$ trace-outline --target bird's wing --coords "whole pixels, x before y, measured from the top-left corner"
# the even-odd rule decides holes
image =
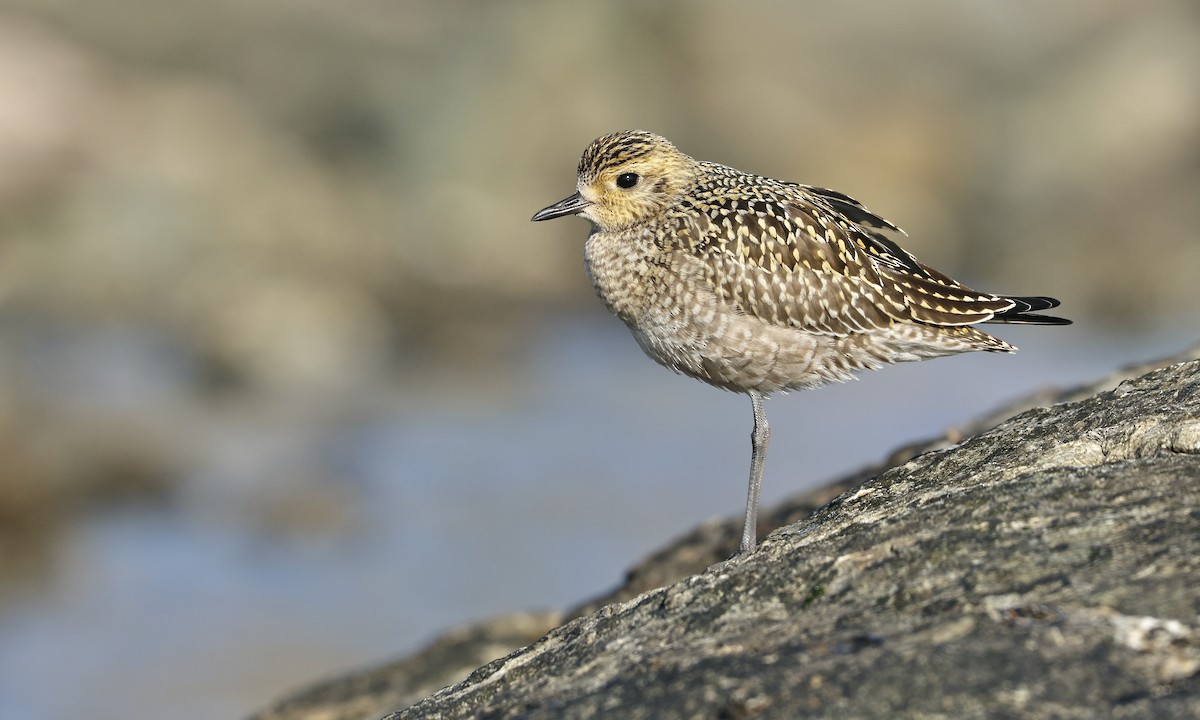
[[[887,236],[886,231],[901,232],[894,225],[866,210],[859,202],[837,192],[804,186],[780,185],[784,191],[766,199],[763,195],[728,193],[718,202],[695,208],[688,230],[693,251],[704,256],[707,275],[718,295],[746,313],[772,323],[815,332],[841,335],[885,327],[897,322],[912,321],[941,326],[960,326],[986,321],[1014,307],[1014,300],[973,290],[921,263]]]

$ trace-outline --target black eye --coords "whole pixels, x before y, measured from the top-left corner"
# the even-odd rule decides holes
[[[635,173],[624,173],[617,178],[616,183],[619,188],[626,189],[634,187],[640,181],[640,176]]]

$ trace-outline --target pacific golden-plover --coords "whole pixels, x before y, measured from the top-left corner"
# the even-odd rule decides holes
[[[827,189],[775,180],[689,157],[664,138],[645,131],[624,131],[600,137],[587,147],[578,164],[577,193],[534,214],[534,222],[578,214],[593,224],[583,252],[589,277],[606,307],[626,324],[645,353],[664,366],[717,387],[750,395],[754,420],[750,477],[740,553],[755,549],[761,477],[770,433],[763,401],[772,392],[805,389],[852,378],[855,371],[971,351],[1013,352],[1017,348],[972,326],[979,323],[1071,324],[1069,320],[1034,313],[1060,305],[1056,298],[993,295],[968,288],[920,262],[888,236],[902,231],[849,196]]]

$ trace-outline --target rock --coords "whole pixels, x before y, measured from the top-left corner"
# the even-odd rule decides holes
[[[375,720],[395,708],[408,706],[465,675],[481,665],[536,640],[562,621],[561,613],[516,613],[447,632],[413,656],[392,662],[376,668],[319,683],[278,702],[270,708],[254,716],[254,720]]]
[[[1169,358],[1129,366],[1095,382],[1079,387],[1038,392],[1010,403],[962,427],[948,429],[940,436],[903,446],[893,451],[880,463],[869,466],[817,489],[784,501],[759,517],[759,537],[781,527],[805,520],[836,497],[923,453],[949,448],[966,438],[982,433],[1025,411],[1050,404],[1076,401],[1116,387],[1122,382],[1174,363],[1200,359],[1200,345]],[[726,520],[705,523],[628,571],[625,583],[611,592],[588,601],[567,613],[570,619],[596,611],[605,605],[630,599],[643,592],[669,584],[701,571],[713,564],[731,556],[738,549],[742,527],[740,517],[732,517]]]
[[[974,426],[894,454],[895,467],[865,471],[769,514],[770,522],[788,521],[749,558],[713,563],[737,547],[736,520],[702,527],[633,571],[625,588],[573,611],[574,618],[532,644],[477,670],[466,679],[390,716],[387,720],[470,718],[921,717],[1200,717],[1200,360],[1199,347],[1186,354],[1187,361],[1154,370],[1139,368],[1061,395],[1065,402],[1048,408],[1021,402]]]

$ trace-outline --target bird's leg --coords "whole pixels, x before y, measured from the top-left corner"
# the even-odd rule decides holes
[[[757,518],[763,470],[770,435],[770,431],[764,408],[764,396],[756,390],[748,390],[752,402],[754,421],[754,428],[751,436],[752,446],[751,467],[744,524],[739,554],[745,555],[753,551],[756,546]]]

